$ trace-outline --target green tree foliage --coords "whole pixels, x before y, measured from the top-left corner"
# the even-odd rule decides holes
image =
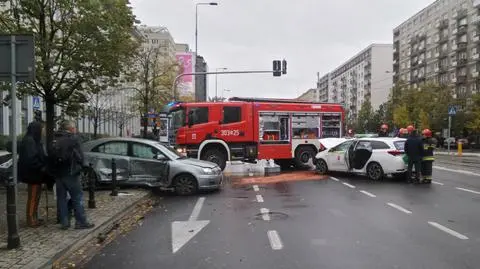
[[[411,122],[409,115],[408,107],[404,104],[400,106],[399,106],[394,109],[393,116],[393,121],[396,126],[406,126],[410,124]]]
[[[22,85],[19,89],[23,94],[40,95],[46,103],[47,133],[47,144],[52,141],[55,122],[55,105],[62,105],[72,114],[80,108],[79,102],[88,100],[86,95],[92,90],[87,85],[99,77],[115,77],[120,75],[136,48],[137,43],[130,37],[135,19],[127,0],[72,1],[68,0],[20,0],[11,1],[12,5],[10,9],[0,12],[0,33],[33,33],[35,40],[36,70],[36,82]]]
[[[373,119],[374,114],[370,100],[367,98],[362,104],[357,116],[356,127],[357,133],[363,132],[367,133],[375,130]]]
[[[476,93],[472,98],[472,101],[469,107],[471,113],[466,125],[467,128],[477,134],[479,134],[480,132],[480,94]]]
[[[139,87],[136,88],[136,94],[134,98],[135,107],[142,117],[145,117],[150,110],[161,111],[164,105],[173,99],[173,89],[172,89],[175,78],[179,72],[180,68],[177,60],[162,52],[159,47],[150,47],[139,51],[135,56],[132,71],[130,75],[130,79],[139,83]],[[144,136],[147,137],[147,125],[144,125]],[[144,122],[147,122],[147,118],[144,118]]]

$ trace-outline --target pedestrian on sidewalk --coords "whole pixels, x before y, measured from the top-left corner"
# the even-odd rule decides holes
[[[84,158],[80,143],[80,139],[76,136],[76,127],[74,122],[66,120],[61,123],[59,132],[55,133],[55,138],[52,147],[52,162],[55,168],[56,184],[57,201],[59,208],[61,229],[67,230],[71,225],[68,215],[67,192],[70,194],[76,222],[75,229],[88,229],[94,227],[94,224],[88,222],[84,208],[83,197],[83,191],[80,180],[80,174],[85,167],[84,162]]]
[[[19,149],[18,172],[19,180],[27,184],[28,186],[28,196],[26,208],[27,226],[32,227],[37,227],[43,224],[43,220],[38,218],[38,209],[42,192],[42,184],[48,183],[47,160],[42,141],[42,132],[43,128],[42,123],[34,121],[30,123],[27,128],[27,133],[23,138]]]
[[[413,167],[415,167],[415,182],[420,182],[421,176],[421,164],[423,153],[423,142],[419,135],[417,130],[413,129],[410,134],[405,143],[405,152],[408,157],[408,159],[407,182],[412,183],[412,177]]]

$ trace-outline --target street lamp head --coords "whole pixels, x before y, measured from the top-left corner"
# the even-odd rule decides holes
[[[209,5],[216,6],[219,4],[216,2],[210,2]]]

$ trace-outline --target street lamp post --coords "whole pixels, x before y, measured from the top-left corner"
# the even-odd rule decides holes
[[[215,100],[217,100],[218,96],[218,74],[215,74]],[[221,71],[225,71],[228,69],[226,68],[216,68],[216,72]]]
[[[217,6],[219,4],[215,2],[208,2],[210,3],[205,2],[203,3],[198,3],[196,4],[195,17],[195,61],[198,54],[198,6],[203,5]]]

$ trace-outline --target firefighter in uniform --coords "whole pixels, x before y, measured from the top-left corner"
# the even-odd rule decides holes
[[[401,138],[408,138],[408,134],[409,134],[407,129],[406,128],[402,128],[399,130],[398,137]]]
[[[432,179],[433,166],[434,158],[434,150],[436,146],[436,142],[434,138],[432,136],[432,131],[428,129],[424,129],[422,132],[423,138],[423,146],[424,146],[422,162],[421,167],[421,173],[423,177],[422,182],[420,183],[424,183],[428,184],[431,183]]]

